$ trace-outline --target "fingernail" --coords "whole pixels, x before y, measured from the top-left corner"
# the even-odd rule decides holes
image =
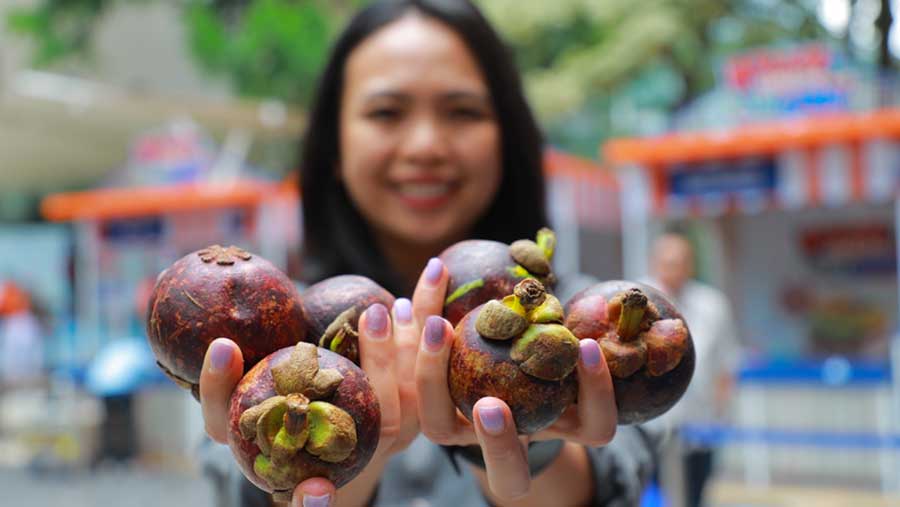
[[[592,339],[582,339],[580,342],[580,353],[583,363],[589,368],[595,368],[600,362],[600,351],[598,343]]]
[[[220,341],[214,341],[210,346],[210,371],[213,373],[218,373],[226,370],[231,363],[232,349],[229,345]]]
[[[502,408],[498,406],[489,406],[487,407],[480,407],[478,411],[478,416],[484,429],[489,433],[494,435],[498,435],[503,432],[505,424],[505,420]]]
[[[398,298],[394,304],[394,314],[398,323],[406,324],[410,323],[412,318],[411,307],[411,301],[406,298]]]
[[[433,352],[439,351],[443,345],[445,328],[443,318],[436,316],[430,316],[426,319],[425,330],[425,344],[427,349]]]
[[[387,323],[388,316],[386,307],[380,303],[376,303],[369,307],[366,312],[366,324],[368,331],[373,335],[371,337],[380,338],[386,335]]]
[[[443,264],[441,260],[435,257],[429,260],[425,269],[425,278],[428,283],[432,284],[436,284],[440,278],[443,268]]]
[[[324,494],[326,495],[318,496],[304,495],[302,503],[302,507],[328,507],[330,504],[330,494]]]

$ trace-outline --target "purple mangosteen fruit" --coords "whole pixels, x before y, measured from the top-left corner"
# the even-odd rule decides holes
[[[306,337],[306,325],[295,286],[285,274],[265,259],[233,246],[225,247],[214,245],[184,256],[160,273],[148,303],[147,336],[159,366],[176,384],[191,391],[198,400],[199,380],[205,353],[210,343],[217,338],[225,337],[234,341],[241,349],[246,370],[274,351],[294,344]]]
[[[695,351],[688,326],[674,305],[659,291],[643,284],[624,281],[609,281],[594,285],[574,295],[565,308],[565,325],[578,338],[592,338],[598,341],[612,376],[620,424],[634,424],[644,422],[660,415],[672,407],[684,393],[692,377],[695,363]]]
[[[365,373],[347,358],[309,343],[301,342],[294,346],[279,350],[264,358],[243,377],[233,393],[230,401],[228,443],[244,475],[256,486],[274,495],[276,500],[289,501],[297,484],[311,477],[324,477],[340,488],[358,475],[372,458],[379,440],[381,415],[378,401]]]
[[[302,292],[301,299],[304,314],[307,320],[307,341],[342,355],[359,365],[358,332],[358,319],[368,307],[376,303],[380,303],[390,310],[396,298],[388,291],[367,277],[356,275],[340,275],[326,279],[311,286]]]

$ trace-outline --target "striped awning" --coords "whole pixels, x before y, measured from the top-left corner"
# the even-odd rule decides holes
[[[614,168],[638,167],[646,174],[651,193],[652,209],[656,214],[669,217],[694,216],[712,216],[730,213],[756,213],[767,210],[844,205],[853,202],[881,202],[893,199],[900,189],[900,108],[861,114],[847,114],[812,117],[802,120],[744,127],[724,132],[674,135],[648,139],[623,139],[611,141],[604,146],[605,156]]]

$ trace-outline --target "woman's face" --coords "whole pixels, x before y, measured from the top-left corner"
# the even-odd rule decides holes
[[[491,203],[501,179],[500,133],[488,90],[477,64],[462,39],[453,31],[439,22],[417,14],[409,14],[375,32],[352,52],[346,64],[340,123],[340,160],[339,175],[356,207],[381,239],[430,246],[452,242],[463,238]]]

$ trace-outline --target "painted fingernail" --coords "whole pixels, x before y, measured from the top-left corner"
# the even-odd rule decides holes
[[[425,345],[427,349],[433,352],[439,351],[443,345],[445,328],[443,318],[436,316],[429,316],[426,320],[424,336]]]
[[[436,258],[431,258],[428,262],[424,272],[426,281],[431,284],[436,284],[440,278],[443,268],[443,264],[441,260],[435,257]]]
[[[232,347],[226,343],[215,339],[210,346],[210,371],[213,373],[220,373],[226,370],[231,363],[232,353]]]
[[[326,495],[318,496],[304,495],[302,503],[302,507],[328,507],[330,504],[330,494],[324,494]]]
[[[482,426],[486,432],[497,436],[503,432],[505,424],[505,420],[502,408],[498,406],[489,406],[485,407],[480,407],[478,411],[478,416]]]
[[[411,301],[405,298],[398,298],[394,304],[394,314],[398,323],[406,324],[410,323],[412,318]]]
[[[382,338],[387,335],[385,332],[387,328],[388,314],[386,307],[379,303],[377,303],[370,306],[366,312],[366,326],[372,338]]]
[[[589,368],[596,368],[600,361],[600,349],[598,343],[592,339],[582,339],[580,342],[580,353],[583,363]]]

